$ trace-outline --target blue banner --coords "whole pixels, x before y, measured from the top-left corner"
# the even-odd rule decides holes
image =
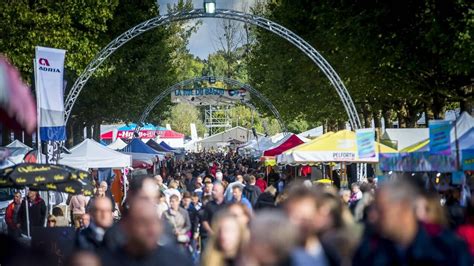
[[[474,150],[463,150],[462,153],[462,168],[464,171],[473,170],[474,170]]]
[[[62,141],[66,139],[66,131],[65,126],[57,126],[55,127],[40,127],[40,133],[42,142],[43,141]]]
[[[372,158],[376,157],[375,144],[375,133],[374,129],[370,128],[366,128],[368,129],[360,129],[356,130],[356,140],[359,159]]]
[[[433,154],[429,152],[415,152],[411,153],[385,154],[380,154],[379,166],[382,171],[414,172],[438,172],[445,173],[457,171],[458,167],[456,156],[451,155]]]
[[[429,131],[430,141],[429,143],[430,153],[435,154],[442,154],[447,155],[451,154],[451,143],[450,139],[451,125],[451,121],[441,120],[430,120],[429,123]]]

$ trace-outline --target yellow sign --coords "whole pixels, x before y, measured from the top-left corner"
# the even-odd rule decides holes
[[[26,183],[26,179],[21,177],[17,178],[15,180],[16,183]]]
[[[54,184],[47,184],[46,186],[48,189],[55,190],[57,189],[57,186]]]
[[[70,193],[75,193],[75,191],[71,186],[67,186],[65,189],[65,192]]]
[[[88,174],[86,173],[80,172],[79,174],[79,178],[82,179],[83,179],[87,178]]]
[[[49,167],[44,166],[40,167],[30,166],[26,166],[24,167],[20,167],[18,168],[18,172],[23,173],[29,173],[33,172],[48,171],[52,169]]]
[[[47,179],[46,178],[42,176],[38,176],[36,177],[35,178],[35,182],[43,182]]]
[[[56,175],[53,177],[55,181],[60,181],[65,179],[65,176],[61,175]]]

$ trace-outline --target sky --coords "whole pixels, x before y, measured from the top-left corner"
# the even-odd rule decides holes
[[[206,18],[207,19],[202,19],[202,23],[199,28],[198,31],[191,36],[188,47],[191,53],[203,59],[207,58],[209,54],[214,52],[218,46],[218,40],[215,34],[219,32],[218,27],[218,19]],[[252,6],[255,2],[255,0],[216,0],[216,4],[218,9],[231,9],[235,10],[242,11],[242,7],[245,2],[247,5]],[[177,2],[177,0],[158,0],[160,7],[160,14],[163,14],[167,12],[167,3],[173,4]],[[203,8],[203,0],[193,0],[194,8]]]

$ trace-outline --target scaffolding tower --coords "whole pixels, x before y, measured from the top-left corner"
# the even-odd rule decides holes
[[[229,105],[208,105],[205,110],[205,124],[209,136],[216,134],[231,128],[232,125],[229,113]]]

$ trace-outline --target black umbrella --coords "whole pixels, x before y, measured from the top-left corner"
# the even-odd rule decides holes
[[[71,180],[63,182],[57,183],[38,184],[34,184],[29,188],[32,189],[44,191],[54,191],[63,192],[71,194],[79,194],[82,192],[86,196],[92,196],[94,193],[94,185],[88,180],[84,180],[79,179],[75,180]]]
[[[92,181],[87,172],[61,165],[39,164],[24,163],[0,170],[0,187],[28,187],[39,190],[64,192],[74,194],[78,194],[82,191],[86,194],[92,195],[93,188]]]

